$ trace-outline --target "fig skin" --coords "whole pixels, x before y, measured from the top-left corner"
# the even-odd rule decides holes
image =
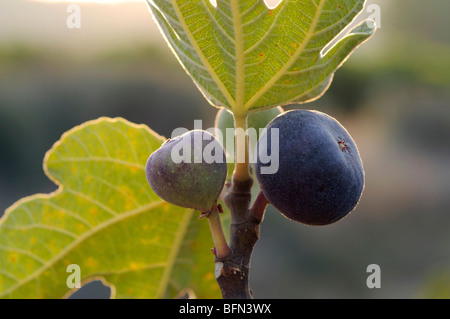
[[[359,201],[364,188],[364,168],[356,144],[344,127],[332,117],[318,111],[294,110],[283,113],[268,123],[266,134],[268,143],[258,142],[258,147],[266,154],[271,154],[271,128],[279,128],[279,164],[278,171],[273,174],[261,174],[261,167],[269,164],[261,163],[259,153],[254,171],[263,193],[270,203],[289,219],[308,225],[325,225],[333,223],[341,219],[353,210]]]
[[[150,155],[146,164],[146,174],[147,180],[151,188],[159,197],[172,204],[179,206],[198,210],[202,212],[209,212],[211,208],[219,196],[223,188],[227,174],[227,165],[224,151],[222,145],[208,132],[200,130],[193,130],[172,139],[167,140],[161,147]],[[183,151],[179,151],[183,145],[190,148],[191,155],[189,161],[174,162],[172,158],[172,151],[175,146],[180,158],[183,154]],[[214,148],[214,158],[219,159],[213,161],[209,160],[205,161],[203,154],[205,147]],[[201,160],[197,155],[196,160],[202,161],[195,164],[194,157],[197,151],[202,155]],[[193,139],[201,139],[201,143],[195,143]]]

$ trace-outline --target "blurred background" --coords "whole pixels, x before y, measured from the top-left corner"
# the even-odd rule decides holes
[[[292,105],[284,109],[300,108],[315,109],[331,114],[346,127],[357,143],[365,166],[366,184],[361,202],[348,218],[330,226],[310,227],[289,221],[271,208],[267,212],[252,261],[251,286],[257,298],[450,298],[450,43],[449,0],[373,0],[367,4],[377,4],[381,10],[381,27],[373,38],[356,51],[337,73],[329,91],[320,99],[307,105]],[[81,123],[101,116],[122,117],[136,123],[144,123],[160,134],[167,136],[177,127],[193,128],[194,119],[203,119],[204,128],[212,127],[217,110],[208,104],[182,69],[158,32],[144,1],[58,1],[0,0],[0,217],[5,209],[24,196],[54,191],[56,187],[43,173],[42,162],[45,153],[64,132]],[[70,29],[66,27],[67,8],[70,3],[78,3],[81,9],[81,29]],[[106,298],[110,292],[97,282],[81,290],[74,297]],[[381,289],[368,289],[366,267],[377,263],[381,269]],[[371,12],[364,11],[362,17],[369,17]]]

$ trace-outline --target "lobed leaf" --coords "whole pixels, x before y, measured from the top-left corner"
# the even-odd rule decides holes
[[[199,298],[220,298],[220,292],[214,278],[213,259],[210,249],[213,245],[207,221],[197,219],[198,213],[168,204],[153,193],[147,183],[144,168],[148,156],[162,144],[164,139],[143,125],[136,125],[121,119],[103,118],[83,124],[67,132],[46,155],[44,162],[44,171],[60,187],[52,194],[39,194],[21,200],[8,209],[5,215],[0,221],[0,298],[57,298],[69,295],[66,283],[68,264],[79,264],[84,283],[99,278],[112,286],[112,298],[172,298],[185,288],[191,288]]]
[[[294,102],[306,102],[320,97],[327,89],[334,73],[347,58],[353,50],[373,34],[374,29],[365,22],[355,28],[325,53],[324,50],[354,19],[364,7],[365,0],[283,0],[275,9],[269,9],[262,0],[218,0],[216,8],[207,0],[190,1],[186,0],[147,0],[151,12],[165,38],[180,62],[209,102],[215,106],[224,106],[235,112],[244,113],[257,108],[267,108]]]

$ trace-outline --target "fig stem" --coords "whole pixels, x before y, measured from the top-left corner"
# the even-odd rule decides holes
[[[223,258],[227,257],[230,253],[230,249],[229,247],[223,231],[218,210],[216,209],[211,212],[207,218],[209,223],[214,243],[216,257]]]
[[[264,214],[267,206],[270,203],[265,196],[262,191],[260,191],[252,206],[250,210],[253,217],[260,222],[262,222],[264,218]]]
[[[239,181],[246,181],[251,178],[249,166],[249,152],[247,130],[247,114],[241,115],[234,114],[235,134],[235,169],[233,173],[233,179]]]
[[[249,287],[250,263],[252,253],[255,245],[259,237],[260,221],[254,217],[250,209],[251,197],[251,190],[253,179],[251,178],[243,182],[233,179],[232,184],[224,197],[224,202],[229,209],[231,214],[230,237],[230,248],[231,252],[229,256],[225,258],[218,258],[216,255],[216,280],[218,283],[224,299],[252,299],[253,295]]]
[[[247,132],[247,114],[234,114],[235,132],[235,169],[233,173],[231,184],[226,184],[222,197],[225,204],[230,210],[231,215],[229,256],[221,259],[217,254],[215,261],[216,267],[215,272],[217,281],[224,299],[252,299],[253,295],[249,286],[250,264],[251,256],[255,245],[259,238],[260,223],[263,217],[267,201],[263,195],[259,196],[254,206],[250,210],[251,198],[252,196],[251,191],[253,180],[250,170],[249,161],[249,152]]]

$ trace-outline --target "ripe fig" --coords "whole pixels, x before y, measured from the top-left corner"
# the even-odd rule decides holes
[[[146,164],[146,175],[149,185],[156,194],[167,202],[183,207],[195,209],[205,213],[209,211],[219,196],[223,188],[227,173],[227,167],[225,155],[222,145],[217,141],[213,135],[205,131],[199,130],[193,130],[172,139],[167,140],[161,147],[150,155]]]
[[[319,111],[293,110],[281,114],[268,124],[267,129],[263,134],[258,142],[258,152],[255,173],[263,193],[270,203],[289,219],[309,225],[324,225],[336,222],[351,212],[358,203],[364,187],[364,172],[361,158],[355,143],[345,128],[333,118]],[[263,174],[261,168],[267,164],[261,161],[261,154],[270,154],[273,159],[272,149],[276,149],[271,142],[271,134],[277,134],[271,129],[278,129],[279,138],[278,149],[278,170],[272,174]]]

